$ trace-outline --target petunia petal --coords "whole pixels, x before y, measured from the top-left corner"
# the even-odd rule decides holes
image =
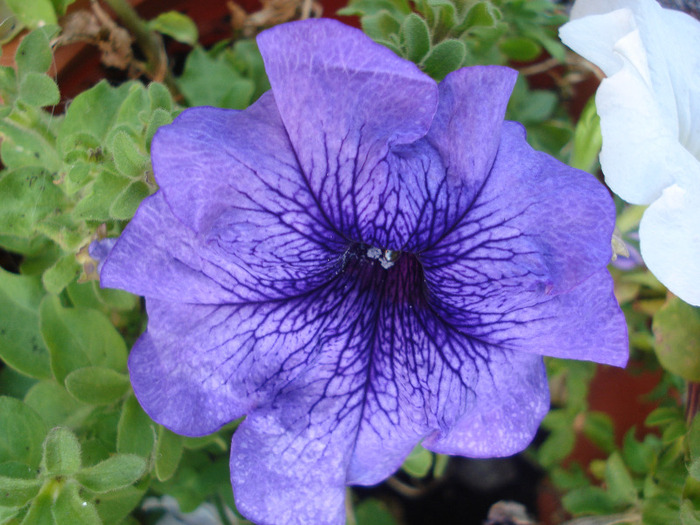
[[[371,217],[381,212],[377,194],[386,193],[387,173],[384,169],[374,170],[392,146],[410,143],[427,134],[437,106],[437,85],[413,64],[400,59],[386,48],[372,42],[360,31],[331,20],[308,20],[278,26],[263,33],[257,38],[278,107],[307,184],[317,199],[316,206],[345,236],[362,241],[358,218]]]
[[[660,196],[663,189],[674,182],[681,182],[688,170],[700,155],[700,22],[683,13],[661,8],[654,0],[632,0],[603,3],[590,1],[577,3],[572,15],[575,19],[561,28],[560,35],[563,41],[578,53],[602,68],[609,78],[604,79],[596,96],[597,109],[601,117],[603,144],[601,163],[608,185],[625,200],[638,204],[648,204]]]
[[[232,289],[238,283],[222,274],[211,276],[205,272],[206,261],[199,255],[206,248],[201,245],[193,231],[186,228],[172,213],[161,191],[143,201],[136,214],[107,256],[101,271],[101,286],[127,290],[138,295],[175,301],[180,299],[190,302],[209,304],[238,300],[239,294]]]
[[[692,305],[700,306],[700,280],[698,280],[698,269],[700,262],[700,183],[695,186],[695,191],[685,189],[677,185],[673,185],[665,189],[661,197],[646,210],[640,224],[640,240],[642,257],[653,274],[671,291]],[[700,171],[696,179],[700,181]]]
[[[342,240],[319,213],[299,171],[271,94],[265,94],[256,104],[242,112],[209,108],[196,108],[185,111],[174,123],[159,130],[153,142],[153,163],[164,201],[157,208],[137,214],[124,235],[118,263],[114,255],[106,286],[118,286],[108,281],[115,275],[140,283],[141,288],[133,291],[149,296],[167,298],[178,280],[173,278],[186,272],[207,274],[199,281],[211,279],[224,284],[229,294],[206,298],[197,292],[198,287],[187,291],[195,295],[190,299],[209,304],[214,298],[228,301],[273,299],[301,293],[323,281],[337,269]],[[146,271],[130,276],[121,270],[133,264],[129,250],[137,252],[144,246],[150,247],[136,264],[145,271],[165,264],[165,273],[148,280]],[[169,244],[170,236],[189,245],[192,253],[188,256]]]
[[[492,351],[489,355],[488,372],[483,373],[477,384],[475,394],[477,401],[474,406],[461,417],[455,425],[446,432],[437,432],[422,441],[424,447],[435,452],[472,457],[500,457],[512,455],[523,450],[532,440],[541,421],[549,410],[549,391],[544,365],[541,357],[518,352]]]
[[[440,301],[467,312],[476,301],[489,299],[489,303],[506,296],[515,301],[521,301],[520,291],[538,289],[550,295],[568,291],[590,276],[609,261],[611,254],[610,241],[614,227],[614,208],[612,200],[603,186],[587,173],[573,169],[544,154],[535,151],[527,145],[522,127],[513,123],[506,123],[495,163],[465,213],[433,244],[425,247],[420,257],[426,271],[427,281]]]

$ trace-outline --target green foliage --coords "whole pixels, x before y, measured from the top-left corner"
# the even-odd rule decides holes
[[[197,27],[193,21],[188,16],[176,11],[170,11],[160,14],[148,23],[150,29],[164,34],[171,37],[176,40],[191,45],[195,45],[198,39],[198,32]]]
[[[188,55],[183,73],[178,79],[178,85],[185,97],[187,104],[191,106],[206,105],[236,109],[242,109],[248,106],[270,87],[257,46],[252,40],[240,40],[232,46],[222,45],[217,46],[207,51],[198,46]]]
[[[691,381],[700,381],[700,308],[691,306],[676,297],[668,301],[653,317],[653,331],[656,338],[655,350],[660,363],[663,367],[671,372]]]
[[[17,274],[0,269],[0,524],[103,524],[135,523],[129,515],[146,494],[174,496],[183,512],[212,501],[222,508],[235,509],[229,482],[228,446],[235,423],[208,437],[183,438],[156,424],[143,412],[130,387],[126,369],[127,350],[146,325],[139,298],[118,290],[102,290],[94,279],[97,265],[87,254],[87,246],[96,239],[119,234],[142,200],[157,189],[149,160],[151,142],[158,128],[171,122],[181,110],[165,84],[130,81],[114,86],[102,81],[69,101],[61,100],[56,80],[47,74],[53,62],[51,46],[60,29],[55,25],[73,0],[0,0],[0,40],[6,41],[24,27],[38,28],[25,36],[17,48],[16,67],[0,66],[0,196],[0,248],[22,256]],[[587,399],[595,365],[551,359],[547,363],[554,407],[543,423],[544,440],[532,453],[564,494],[563,503],[571,514],[602,517],[603,523],[700,524],[700,422],[688,423],[675,394],[697,379],[698,310],[672,298],[666,303],[666,289],[645,269],[622,272],[614,268],[615,290],[628,321],[632,354],[645,368],[658,369],[657,357],[666,371],[652,397],[662,402],[641,427],[626,429],[621,443],[610,415],[590,409]],[[523,70],[548,53],[557,63],[566,58],[555,31],[563,20],[558,5],[548,0],[352,0],[344,13],[359,15],[366,34],[411,61],[437,81],[464,65],[503,64]],[[224,41],[207,50],[197,45],[198,29],[187,16],[171,11],[155,17],[146,26],[193,47],[176,82],[183,104],[245,108],[270,87],[255,40]],[[574,129],[558,89],[536,90],[526,69],[515,85],[506,116],[525,124],[529,142],[578,168],[595,173],[601,137],[594,103],[590,100]],[[442,475],[447,459],[417,446],[403,463],[402,470],[415,478]],[[390,525],[397,522],[383,502],[368,497],[354,507],[357,525]],[[618,204],[620,239],[633,245],[643,208]],[[601,458],[587,465],[564,462],[581,438],[597,446]]]

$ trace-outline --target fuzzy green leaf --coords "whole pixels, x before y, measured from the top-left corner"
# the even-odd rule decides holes
[[[68,392],[77,400],[90,405],[104,405],[114,403],[126,394],[129,388],[129,380],[127,376],[109,368],[99,367],[86,367],[75,370],[66,376],[65,385]]]
[[[253,95],[254,85],[252,81],[243,77],[236,71],[235,67],[222,56],[214,58],[200,47],[196,47],[187,57],[183,74],[178,79],[179,86],[186,99],[187,103],[192,106],[207,105],[237,109],[241,109],[248,106]]]
[[[667,370],[680,376],[689,381],[700,381],[700,308],[694,307],[677,298],[672,298],[654,315],[652,328],[656,339],[655,350],[660,363]]]
[[[2,507],[21,507],[27,504],[31,499],[35,497],[39,490],[41,485],[41,481],[37,479],[32,480],[6,477],[0,475],[0,494],[2,494]]]
[[[158,438],[156,447],[155,464],[155,472],[158,480],[163,481],[171,478],[176,471],[182,457],[184,440],[183,436],[178,435],[160,425],[158,432]]]
[[[29,72],[22,78],[19,88],[19,100],[27,104],[38,107],[51,106],[58,104],[60,100],[60,94],[57,84],[48,76],[42,73],[33,72]]]
[[[5,171],[0,178],[0,194],[3,198],[3,202],[0,208],[0,233],[29,238],[36,236],[36,225],[46,217],[62,207],[65,199],[59,188],[53,183],[51,175],[44,168],[32,167],[24,167],[16,169]]]
[[[54,476],[69,476],[74,474],[81,468],[81,450],[80,445],[76,437],[71,431],[64,427],[55,427],[49,433],[43,445],[42,469],[44,472]]]
[[[169,90],[164,84],[157,82],[151,82],[148,86],[147,90],[150,103],[150,108],[152,112],[154,112],[159,109],[164,110],[170,113],[173,108],[173,100]]]
[[[631,505],[637,501],[637,491],[632,478],[619,453],[615,451],[609,458],[606,463],[605,474],[605,478],[609,494],[618,504]]]
[[[595,103],[594,97],[591,97],[586,104],[576,126],[574,134],[574,144],[570,164],[572,167],[590,172],[594,169],[597,163],[602,144],[602,136],[600,128],[600,119],[597,113]]]
[[[167,35],[180,42],[193,46],[195,45],[198,39],[198,32],[196,24],[187,16],[176,11],[169,11],[159,15],[148,23],[150,29]]]
[[[2,157],[2,162],[6,168],[13,169],[25,167],[35,167],[42,168],[51,173],[57,173],[62,165],[54,146],[50,140],[36,129],[21,126],[7,118],[0,120],[0,137],[2,141],[0,148],[0,153]]]
[[[55,525],[51,510],[52,510],[53,500],[51,492],[47,490],[41,490],[37,496],[32,501],[27,513],[21,523],[21,525]]]
[[[422,64],[424,72],[434,79],[438,81],[442,80],[446,75],[460,67],[466,57],[467,52],[465,44],[458,40],[449,39],[441,42],[432,48]]]
[[[86,468],[80,471],[75,477],[80,483],[91,491],[100,493],[107,492],[126,487],[134,483],[145,473],[147,464],[143,458],[132,454],[118,454],[92,467]]]
[[[526,62],[527,61],[533,60],[539,56],[542,51],[542,48],[538,42],[526,37],[514,37],[506,39],[500,43],[499,48],[509,59]]]
[[[38,466],[41,460],[42,452],[42,444],[47,431],[46,426],[40,417],[33,410],[20,400],[0,395],[0,462],[15,461],[34,467]]]
[[[63,289],[80,275],[81,267],[73,253],[65,255],[57,260],[50,268],[45,271],[42,277],[42,282],[44,286],[49,293],[56,294],[60,293]]]
[[[387,11],[379,11],[377,13],[362,17],[361,22],[363,31],[371,38],[376,41],[390,41],[390,36],[399,34],[401,28],[400,19],[395,15]]]
[[[126,347],[123,339],[106,316],[97,310],[74,308],[64,308],[56,296],[46,296],[40,307],[40,323],[42,335],[50,353],[52,370],[58,382],[63,383],[67,375],[74,370],[88,366],[103,366],[119,371],[124,370],[126,363]]]
[[[150,458],[155,444],[155,438],[154,423],[143,410],[134,396],[131,395],[124,404],[118,426],[117,441],[117,451],[121,453],[134,454],[146,458]]]
[[[612,420],[609,415],[601,412],[589,412],[586,416],[583,430],[585,435],[604,452],[609,453],[615,449],[615,445],[614,426]]]
[[[122,117],[119,115],[120,109],[133,89],[145,91],[142,86],[138,87],[131,83],[126,83],[117,88],[113,88],[106,81],[102,81],[93,87],[79,94],[67,108],[65,117],[58,132],[58,146],[64,156],[72,152],[75,148],[75,135],[85,137],[92,137],[95,145],[87,145],[91,148],[104,143],[110,131]]]
[[[420,62],[430,50],[430,34],[428,26],[424,19],[414,13],[412,13],[404,19],[401,28],[401,34],[407,50],[406,58],[416,63]]]
[[[50,45],[50,39],[56,32],[57,28],[53,26],[47,26],[33,31],[25,36],[18,47],[15,58],[20,78],[30,72],[45,73],[51,65],[53,58]],[[55,24],[56,20],[49,0],[35,0],[31,3],[24,0],[6,0],[21,22],[25,25],[32,27],[36,27],[37,18],[45,16],[50,19],[45,20],[44,24]],[[44,5],[48,9],[43,13]],[[54,16],[52,21],[48,15]]]
[[[117,170],[123,175],[131,178],[143,177],[145,171],[149,168],[150,164],[147,156],[141,151],[139,146],[129,134],[123,131],[119,131],[114,137],[111,144],[111,150]]]
[[[38,310],[44,291],[38,278],[12,274],[0,268],[0,309],[3,313],[0,317],[0,357],[8,365],[20,372],[34,378],[47,378],[51,376],[48,351],[41,337],[39,329],[39,315]]]
[[[33,385],[24,398],[25,403],[36,411],[42,418],[48,427],[52,428],[61,425],[74,427],[80,424],[92,409],[76,400],[61,386],[54,381],[43,380]]]
[[[62,488],[53,505],[52,512],[56,525],[102,525],[94,504],[80,496],[78,483],[72,482],[68,482]]]

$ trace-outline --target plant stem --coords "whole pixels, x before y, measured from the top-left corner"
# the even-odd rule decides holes
[[[127,0],[104,0],[116,14],[123,24],[134,36],[138,45],[143,52],[146,59],[147,71],[153,80],[164,82],[175,96],[179,94],[177,87],[168,67],[163,42],[160,35],[149,29],[147,25],[139,16]]]

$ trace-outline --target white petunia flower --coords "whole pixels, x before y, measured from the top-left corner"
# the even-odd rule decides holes
[[[606,76],[596,94],[596,106],[601,119],[603,143],[600,159],[606,182],[613,191],[630,203],[650,205],[639,226],[642,257],[649,268],[668,289],[690,304],[700,306],[700,22],[683,13],[663,8],[654,0],[576,0],[571,13],[571,21],[560,28],[560,37],[565,44],[602,69]]]

